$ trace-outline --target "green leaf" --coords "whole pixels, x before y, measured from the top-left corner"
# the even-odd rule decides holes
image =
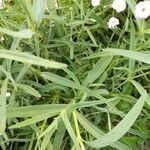
[[[76,111],[77,117],[78,120],[85,130],[95,137],[95,138],[99,138],[104,136],[105,134],[104,132],[99,129],[84,117],[79,113]],[[118,141],[116,141],[116,142],[110,145],[110,146],[119,150],[130,150],[130,148],[126,145]]]
[[[74,81],[76,84],[80,84],[79,80],[78,79],[73,72],[66,68],[64,69],[63,69]]]
[[[150,34],[150,29],[146,29],[148,30],[144,30],[144,33]]]
[[[134,16],[135,16],[135,8],[136,4],[135,0],[126,0],[127,3],[130,9]],[[138,27],[140,28],[140,20],[135,17],[136,21]]]
[[[106,57],[102,57],[94,66],[91,71],[89,71],[88,75],[85,80],[85,83],[84,83],[87,87],[88,84],[92,84],[99,76],[100,78],[100,74],[101,76],[102,74],[106,69],[112,60],[113,57],[109,56],[104,56]]]
[[[41,150],[45,150],[49,142],[51,137],[57,128],[57,127],[59,124],[61,120],[60,116],[59,116],[56,118],[55,119],[47,129],[39,136],[38,135],[38,139],[39,139],[44,136],[43,141],[41,145],[41,149],[40,147]]]
[[[22,0],[21,3],[26,15],[27,21],[29,25],[29,26],[33,27],[33,20],[32,7],[32,2],[29,0]]]
[[[46,72],[42,72],[41,76],[45,79],[46,79],[55,83],[66,86],[66,87],[70,87],[76,89],[81,89],[82,87],[78,84],[72,81],[65,78],[52,73]]]
[[[109,132],[102,137],[101,137],[94,141],[88,142],[86,143],[90,146],[96,148],[100,148],[105,147],[112,144],[122,137],[127,131],[128,133],[128,131],[134,123],[139,115],[142,109],[146,99],[146,95],[145,91],[142,95],[131,110],[130,111],[120,122],[120,123]]]
[[[92,33],[88,28],[84,26],[84,27],[88,34],[91,40],[96,47],[97,45],[97,43],[95,38]]]
[[[33,5],[33,18],[37,25],[39,26],[42,21],[43,18],[46,5],[46,0],[34,0]]]
[[[12,31],[8,29],[0,27],[0,32],[4,33],[5,34],[9,35],[16,38],[31,38],[33,36],[34,32],[29,29],[25,29],[21,31],[16,32],[18,31],[14,32],[16,31]]]
[[[145,91],[145,89],[136,81],[133,80],[131,81],[132,83],[136,88],[141,95],[143,95],[143,94]],[[146,99],[147,104],[150,106],[150,96],[146,93],[147,98]]]
[[[121,49],[107,48],[108,49],[103,49],[106,53],[107,51],[109,55],[118,55],[131,58],[132,59],[143,62],[149,64],[150,64],[150,55],[149,54],[145,54],[140,52],[125,50]]]
[[[45,85],[42,89],[43,92],[47,92],[47,93],[54,90],[61,90],[65,92],[67,96],[68,94],[69,96],[69,92],[68,88],[63,86],[59,84],[51,83],[49,83]]]
[[[104,102],[103,100],[91,101],[82,102],[73,104],[68,107],[68,110],[72,110],[72,111],[76,109],[81,108],[90,107],[102,104],[108,103],[113,101],[117,99],[116,98],[112,98],[110,99],[106,99]]]
[[[133,14],[135,14],[135,10],[136,2],[133,0],[126,0],[127,3]]]
[[[2,71],[13,84],[15,87],[15,82],[10,73],[6,71],[6,69],[2,66],[0,66],[0,71]]]
[[[131,29],[130,34],[130,49],[128,50],[135,51],[136,51],[136,46],[137,42],[136,37],[136,33],[134,25],[132,19],[130,19],[130,24],[131,28],[130,31]],[[131,59],[129,59],[129,71],[128,78],[131,78],[133,76],[135,65],[135,60]]]
[[[65,125],[66,128],[71,138],[74,143],[74,144],[78,150],[80,150],[80,148],[78,140],[71,125],[67,115],[66,111],[63,111],[61,114],[61,116]]]
[[[56,132],[53,144],[53,149],[56,150],[60,150],[61,148],[62,143],[63,145],[63,141],[65,134],[66,130],[65,126],[63,122],[60,122],[58,126],[57,132]]]
[[[16,82],[18,82],[22,79],[29,69],[31,65],[27,64],[28,65],[24,65],[23,68],[22,66],[20,72],[18,74],[15,79]]]
[[[14,108],[7,108],[7,117],[32,117],[40,115],[46,113],[55,113],[59,112],[58,113],[67,108],[68,105],[64,104],[47,104],[43,105],[39,105],[31,106],[26,106]]]
[[[136,81],[132,80],[131,82],[136,88],[140,94],[141,95],[143,95],[143,92],[145,92],[145,89]]]
[[[40,150],[46,150],[46,148],[49,148],[49,150],[53,150],[53,147],[50,141],[51,136],[52,136],[56,129],[55,128],[52,128],[51,130],[50,133],[48,133],[47,135],[45,135],[45,137],[43,139],[42,143],[41,144]],[[49,145],[48,145],[49,144]],[[48,149],[47,150],[48,150]]]
[[[3,83],[1,88],[0,103],[0,135],[2,135],[5,130],[6,126],[6,99],[7,85],[8,80],[6,78]]]
[[[39,139],[43,137],[43,136],[47,136],[45,135],[52,133],[50,132],[56,130],[57,128],[57,127],[61,121],[62,121],[60,116],[56,117],[55,119],[48,127],[44,132],[41,132],[43,133],[39,135],[38,138]],[[54,129],[55,130],[53,130],[53,129]]]
[[[8,59],[17,61],[21,62],[35,65],[39,66],[43,66],[47,68],[54,68],[58,69],[67,67],[67,65],[62,63],[54,62],[56,61],[51,61],[35,56],[28,53],[17,51],[12,51],[8,50],[2,49],[0,51],[0,58]]]
[[[17,84],[17,88],[18,87],[23,90],[27,93],[36,97],[41,97],[40,93],[30,86],[23,84]]]
[[[24,121],[18,123],[9,127],[10,129],[15,128],[20,128],[25,126],[30,125],[43,120],[54,116],[58,114],[60,112],[51,112],[49,113],[45,113],[35,117],[28,119],[27,119]]]

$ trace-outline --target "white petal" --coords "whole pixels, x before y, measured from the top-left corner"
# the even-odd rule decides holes
[[[100,0],[91,0],[92,7],[93,5],[95,7],[100,5]]]
[[[125,10],[126,8],[126,1],[124,0],[114,0],[112,6],[112,8],[118,12],[119,13]]]
[[[108,28],[112,29],[118,26],[116,25],[119,25],[119,20],[117,18],[113,17],[112,18],[111,17],[107,23],[108,24]]]
[[[136,5],[135,10],[135,17],[141,19],[145,19],[149,17],[150,15],[150,1],[142,1],[144,2],[140,2]]]
[[[11,96],[10,92],[6,92],[6,97],[10,97]]]

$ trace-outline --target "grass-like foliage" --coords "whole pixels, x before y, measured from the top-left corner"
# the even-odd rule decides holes
[[[100,3],[91,2],[91,0],[4,0],[0,7],[0,149],[5,150],[93,150],[97,149],[112,150],[150,150],[150,20],[147,15],[142,18],[138,18],[141,14],[135,10],[139,1],[133,0],[125,0],[126,9],[120,11],[112,8],[113,0],[101,0]],[[146,9],[141,10],[146,12]]]

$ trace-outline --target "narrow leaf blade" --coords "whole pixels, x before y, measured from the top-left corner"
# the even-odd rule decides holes
[[[7,84],[7,80],[6,78],[2,85],[0,99],[0,135],[2,135],[5,130],[6,126],[6,98]]]
[[[150,64],[150,55],[149,54],[145,54],[140,52],[125,50],[121,49],[107,48],[108,49],[103,49],[104,51],[109,53],[111,55],[112,54],[113,55],[117,55],[131,58],[132,59],[143,62],[149,64]]]
[[[62,104],[44,104],[46,105],[42,105],[26,106],[14,108],[7,108],[7,117],[22,117],[20,118],[25,117],[32,117],[40,115],[46,113],[51,113],[60,112],[65,109],[66,109],[68,105]]]
[[[139,115],[142,109],[146,99],[146,95],[144,92],[143,95],[142,95],[134,106],[126,116],[122,120],[118,125],[109,132],[102,137],[101,137],[94,141],[88,142],[87,144],[92,147],[99,148],[105,147],[112,144],[122,137],[131,127],[134,123]]]
[[[31,38],[33,36],[34,32],[29,29],[25,29],[21,31],[16,32],[18,31],[12,31],[8,29],[0,27],[0,32],[4,33],[5,34],[9,35],[16,38]]]
[[[78,84],[77,84],[74,82],[65,78],[52,73],[47,72],[43,72],[41,75],[43,78],[53,82],[64,86],[69,87],[76,89],[80,89],[82,87]]]
[[[36,90],[30,86],[23,84],[17,84],[17,88],[18,87],[23,90],[27,93],[36,97],[41,97],[40,93]]]
[[[13,51],[1,49],[0,52],[0,58],[8,59],[18,61],[24,63],[26,63],[31,64],[39,66],[43,66],[47,68],[54,68],[59,69],[67,67],[67,65],[62,63],[59,63],[54,61],[50,61],[46,59],[41,58],[30,54],[28,53],[16,51]]]
[[[86,130],[92,135],[96,138],[99,138],[104,136],[106,134],[98,128],[84,117],[79,113],[77,112],[76,111],[77,117],[78,120],[85,130]],[[122,150],[130,150],[130,148],[126,145],[118,141],[114,143],[110,145],[110,146],[119,150],[121,149]]]

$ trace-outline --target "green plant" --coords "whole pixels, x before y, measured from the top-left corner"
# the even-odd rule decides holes
[[[89,2],[82,0],[58,1],[58,7],[55,6],[56,1],[50,0],[16,0],[14,1],[5,1],[4,9],[0,10],[0,36],[5,38],[0,42],[0,84],[1,88],[0,103],[0,145],[2,150],[17,150],[21,149],[28,150],[58,150],[60,149],[71,150],[114,149],[124,150],[145,149],[149,149],[149,132],[150,83],[150,56],[149,19],[142,21],[134,18],[134,10],[136,1],[132,0],[126,0],[128,7],[125,12],[118,14],[110,7],[112,1],[102,1],[100,6],[93,8]],[[117,29],[108,29],[107,25],[108,19],[113,16],[117,16],[121,22]]]

